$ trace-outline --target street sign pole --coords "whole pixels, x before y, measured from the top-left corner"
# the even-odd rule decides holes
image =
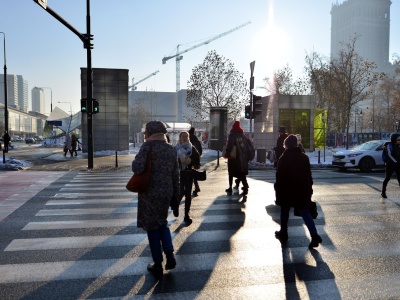
[[[252,124],[252,122],[253,106],[252,95],[254,87],[254,81],[253,72],[254,74],[255,61],[254,61],[250,63],[251,76],[250,77],[250,137],[253,131]]]

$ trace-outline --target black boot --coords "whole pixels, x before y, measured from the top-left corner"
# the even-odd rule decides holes
[[[232,193],[232,189],[230,186],[229,188],[224,191],[229,195],[233,194]]]
[[[190,213],[185,213],[185,215],[184,220],[187,225],[191,225],[192,224],[192,220],[189,214]]]
[[[381,194],[382,198],[387,198],[386,191],[384,190],[383,189]]]
[[[174,254],[171,250],[170,252],[166,252],[166,256],[167,260],[165,267],[166,270],[174,269],[176,265],[176,260],[174,256]]]
[[[320,243],[322,243],[322,238],[317,234],[316,234],[312,236],[312,239],[310,244],[309,245],[309,249],[315,248],[319,246]]]
[[[152,263],[147,266],[147,270],[155,276],[159,277],[163,275],[163,268],[161,263]]]
[[[275,237],[281,241],[282,242],[286,242],[288,239],[288,233],[285,231],[279,230],[281,231],[276,231],[275,233]]]

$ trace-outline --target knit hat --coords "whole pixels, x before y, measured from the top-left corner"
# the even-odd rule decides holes
[[[193,127],[188,131],[190,135],[193,135],[195,131],[195,127],[194,129]]]
[[[159,121],[151,121],[147,123],[145,129],[149,137],[153,134],[156,133],[160,132],[165,134],[167,131],[167,127],[163,122]]]
[[[287,147],[285,148],[292,148],[297,147],[297,137],[294,135],[293,134],[289,135],[284,141],[284,145]]]
[[[235,121],[232,126],[231,132],[237,132],[242,133],[244,132],[242,128],[241,127],[240,121]]]

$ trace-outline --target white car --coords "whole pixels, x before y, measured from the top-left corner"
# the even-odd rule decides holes
[[[333,155],[332,166],[338,167],[342,169],[351,168],[359,168],[363,172],[370,172],[372,169],[384,167],[384,163],[382,159],[382,153],[385,142],[389,142],[386,140],[372,140],[367,142],[348,150],[333,150],[334,154]]]

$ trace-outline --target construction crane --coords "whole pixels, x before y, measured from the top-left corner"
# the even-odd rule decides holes
[[[156,75],[159,71],[160,70],[157,70],[139,81],[135,83],[134,82],[134,78],[132,78],[132,85],[127,87],[129,88],[127,89],[132,89],[133,91],[137,89],[137,85],[142,82],[151,77],[152,76]]]
[[[180,44],[177,45],[177,53],[174,55],[170,56],[166,56],[162,59],[162,63],[164,64],[170,59],[176,57],[176,91],[178,92],[180,89],[180,62],[183,58],[182,54],[192,50],[203,45],[209,44],[211,42],[226,35],[235,31],[251,23],[250,21],[247,22],[228,31],[220,34],[209,39],[201,43],[179,52],[179,48]]]

